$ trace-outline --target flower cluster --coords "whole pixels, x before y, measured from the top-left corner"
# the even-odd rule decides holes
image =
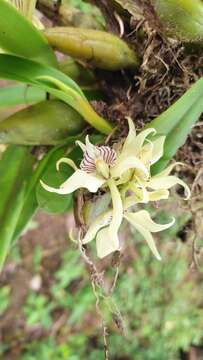
[[[145,210],[133,211],[137,204],[141,203],[146,204],[152,201],[156,201],[169,198],[169,189],[177,184],[183,186],[186,194],[186,199],[190,198],[190,191],[187,185],[179,178],[170,174],[172,170],[177,163],[170,165],[164,170],[152,177],[149,168],[162,157],[165,138],[164,136],[152,139],[156,132],[152,127],[144,130],[137,135],[132,119],[128,119],[129,127],[129,132],[119,152],[107,146],[98,147],[91,144],[87,135],[85,144],[77,141],[83,152],[84,156],[79,169],[71,159],[65,158],[60,159],[56,166],[58,170],[60,163],[64,162],[73,167],[75,171],[72,176],[57,189],[49,186],[41,182],[42,186],[48,191],[63,194],[69,194],[80,188],[85,188],[93,193],[97,192],[99,188],[105,189],[109,191],[111,196],[111,208],[96,217],[88,229],[82,241],[85,244],[96,238],[97,255],[101,258],[115,251],[120,249],[118,233],[121,224],[124,218],[138,231],[143,235],[156,258],[160,260],[161,258],[157,250],[152,234],[166,229],[173,225],[174,219],[169,223],[165,224],[157,224],[151,218],[149,213]]]

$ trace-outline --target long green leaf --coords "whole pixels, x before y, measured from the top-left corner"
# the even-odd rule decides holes
[[[156,173],[165,167],[170,159],[174,156],[177,151],[184,143],[187,137],[195,123],[199,118],[203,110],[203,78],[200,78],[186,93],[164,112],[159,116],[148,124],[147,127],[152,127],[156,129],[158,135],[166,135],[166,139],[164,147],[164,155],[153,167],[151,172]]]
[[[35,213],[38,207],[38,203],[36,197],[35,190],[36,186],[38,183],[52,155],[58,148],[58,146],[50,150],[46,156],[40,161],[29,182],[28,185],[24,199],[23,206],[21,210],[21,215],[18,219],[12,238],[12,242],[14,242],[20,235],[26,226],[27,224]]]
[[[12,4],[5,0],[0,0],[0,47],[10,53],[27,58],[35,60],[35,61],[53,66],[57,66],[57,62],[53,51],[45,38],[37,28],[18,11],[16,9]]]
[[[98,130],[106,134],[110,133],[112,129],[111,125],[97,114],[93,109],[88,102],[79,86],[71,79],[66,75],[56,69],[25,59],[19,58],[19,57],[2,54],[0,56],[0,78],[14,80],[27,83],[37,86],[56,97],[57,97],[71,106],[83,116],[87,122],[88,122]]]
[[[28,107],[13,114],[0,122],[0,143],[8,144],[31,145],[55,145],[63,143],[71,136],[78,134],[84,129],[85,123],[82,117],[74,109],[63,102],[55,99],[56,100],[43,101]]]
[[[44,173],[46,177],[49,176],[50,168],[53,169],[52,165],[54,164],[54,171],[56,166],[55,162],[55,158],[59,150],[63,148],[64,154],[61,156],[65,156],[66,150],[68,146],[72,147],[76,140],[84,141],[85,135],[79,135],[81,136],[69,137],[69,138],[64,145],[56,146],[47,153],[44,158],[40,161],[29,182],[22,211],[21,210],[21,215],[16,226],[15,232],[13,236],[12,242],[14,242],[20,235],[29,221],[36,211],[38,207],[38,203],[36,195],[36,189],[38,194],[39,190],[37,189],[40,187],[42,188],[38,181],[44,177]],[[80,151],[79,147],[75,147],[68,155],[79,165],[82,154]],[[52,212],[56,210],[54,207],[53,201],[45,202],[45,197],[44,200],[41,193],[41,199],[38,198],[41,206],[50,212]],[[91,135],[91,142],[96,143],[103,141],[103,136],[99,135]],[[65,165],[66,178],[70,175],[70,169]],[[63,203],[61,208],[59,204],[57,209],[62,211],[65,209],[63,206],[67,204]],[[59,201],[59,198],[56,200]]]
[[[37,87],[29,86],[24,84],[20,84],[18,85],[11,85],[7,87],[4,87],[0,88],[0,108],[8,107],[18,105],[27,105],[36,103],[42,101],[46,99],[46,91],[42,90]]]
[[[4,153],[2,158],[0,161],[0,199],[1,197],[0,206],[0,269],[1,269],[6,257],[9,250],[12,239],[16,226],[18,220],[24,203],[26,188],[32,172],[32,156],[28,148],[24,147],[10,146]]]
[[[79,86],[69,77],[58,70],[53,68],[33,61],[28,59],[24,59],[19,57],[6,54],[0,54],[0,77],[4,79],[14,80],[27,83],[33,84],[36,86],[40,86],[40,82],[39,78],[45,76],[52,77],[62,82],[77,92],[84,97],[84,96]]]
[[[56,146],[48,152],[40,162],[31,177],[26,191],[24,204],[22,209],[20,218],[18,220],[14,234],[12,240],[12,242],[16,240],[20,235],[38,208],[38,204],[35,191],[38,184],[44,173],[49,166],[50,161],[51,162],[54,155],[59,149],[64,148],[64,145],[67,147],[73,145],[77,139],[84,139],[80,135],[79,136],[69,137],[65,144],[61,145]]]
[[[72,202],[72,194],[67,195],[65,196],[54,193],[47,192],[39,183],[36,189],[36,195],[39,206],[44,211],[48,213],[64,213],[70,209]],[[60,171],[56,171],[56,163],[59,159],[63,157],[67,148],[67,146],[60,148],[53,153],[45,170],[41,179],[46,183],[51,184],[51,186],[58,187],[71,175],[72,175],[73,171],[70,167],[66,166],[61,166]]]

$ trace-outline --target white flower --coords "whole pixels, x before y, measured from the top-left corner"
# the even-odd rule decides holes
[[[159,254],[152,236],[151,233],[159,232],[169,228],[174,224],[175,220],[174,217],[170,223],[164,224],[158,224],[154,222],[151,218],[149,214],[146,210],[141,210],[134,213],[135,212],[124,211],[123,217],[144,237],[147,243],[154,255],[158,260],[161,260],[161,256]],[[91,241],[96,237],[97,254],[101,258],[107,255],[116,250],[119,250],[119,245],[115,248],[109,238],[107,232],[109,228],[108,225],[110,223],[112,216],[112,211],[108,211],[98,216],[95,220],[90,226],[83,240],[83,244],[86,244]]]
[[[141,132],[136,136],[135,128],[131,119],[128,119],[129,127],[129,132],[119,153],[107,146],[98,147],[90,143],[88,136],[86,138],[86,143],[77,142],[83,151],[83,158],[79,170],[72,160],[67,158],[60,159],[56,166],[59,171],[59,166],[63,161],[75,169],[74,174],[70,177],[58,188],[53,188],[45,184],[41,181],[42,186],[48,191],[63,194],[69,194],[80,188],[84,188],[93,193],[97,192],[99,188],[107,189],[111,192],[112,208],[97,217],[90,226],[82,242],[85,244],[96,238],[97,255],[102,258],[113,252],[120,249],[118,231],[123,219],[124,218],[138,230],[144,237],[155,256],[160,259],[151,233],[164,230],[169,227],[174,223],[174,219],[168,224],[162,225],[154,223],[147,211],[143,210],[136,212],[129,211],[129,209],[139,203],[146,203],[169,198],[169,189],[176,184],[182,185],[186,191],[187,199],[190,195],[190,191],[187,185],[177,177],[169,175],[171,171],[176,164],[172,164],[163,171],[155,176],[150,176],[150,166],[152,165],[162,157],[165,137],[163,136],[151,140],[156,131],[150,128]],[[150,134],[150,140],[146,139]]]

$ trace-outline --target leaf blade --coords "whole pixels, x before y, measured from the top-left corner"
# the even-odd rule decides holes
[[[0,179],[0,192],[1,196],[0,211],[0,269],[1,269],[8,253],[12,239],[13,234],[22,209],[27,184],[32,172],[32,156],[29,151],[28,147],[22,147],[10,146],[3,154],[3,156],[0,162],[0,172],[2,175]]]
[[[102,133],[109,134],[113,128],[108,122],[96,113],[89,103],[79,86],[71,79],[69,77],[58,70],[32,61],[27,59],[23,59],[15,56],[0,54],[0,78],[14,80],[31,84],[37,86],[70,105],[83,116],[85,120]]]
[[[203,94],[203,76],[188,90],[171,106],[159,116],[147,124],[146,128],[153,127],[157,132],[157,136],[164,135],[166,136],[164,147],[164,153],[162,157],[158,162],[153,165],[151,169],[153,175],[157,173],[163,169],[181,146],[183,145],[186,140],[187,136],[198,119],[203,111],[203,102],[202,98]]]
[[[33,59],[38,62],[54,66],[57,66],[56,58],[52,49],[49,45],[47,41],[41,32],[29,21],[11,4],[5,0],[0,0],[0,12],[1,16],[0,27],[0,47],[9,52],[23,57]],[[29,47],[28,44],[33,44]],[[18,31],[14,31],[15,28]]]

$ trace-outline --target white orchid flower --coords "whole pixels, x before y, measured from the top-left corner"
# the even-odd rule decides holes
[[[136,136],[135,128],[131,119],[128,119],[129,127],[129,132],[120,151],[116,151],[107,146],[94,146],[86,136],[86,143],[77,142],[83,151],[83,158],[78,169],[71,159],[63,158],[57,162],[57,168],[59,171],[59,165],[64,161],[76,171],[58,188],[54,188],[47,185],[41,181],[42,186],[48,191],[63,194],[69,194],[80,188],[84,188],[93,193],[97,192],[99,188],[106,188],[110,191],[112,203],[112,208],[97,217],[90,226],[82,242],[85,244],[96,238],[97,255],[102,258],[115,251],[120,249],[118,231],[123,219],[124,218],[138,230],[144,237],[155,256],[160,259],[151,233],[164,230],[169,227],[174,223],[174,219],[168,224],[162,225],[154,223],[147,211],[143,210],[136,212],[129,211],[130,208],[140,203],[145,203],[169,198],[169,189],[176,184],[182,185],[187,193],[187,198],[189,197],[190,191],[186,184],[177,177],[169,175],[175,164],[171,165],[163,171],[155,176],[151,177],[150,172],[150,166],[152,165],[162,157],[165,137],[162,136],[154,140],[151,140],[156,131],[150,128],[141,132]],[[146,139],[150,134],[150,139]]]
[[[127,220],[145,239],[148,245],[155,257],[159,260],[161,260],[161,257],[156,247],[155,242],[151,233],[159,232],[167,229],[173,225],[175,221],[174,217],[168,224],[158,224],[154,222],[151,218],[149,213],[145,210],[141,210],[135,213],[124,210],[123,218]],[[108,229],[108,224],[110,223],[112,216],[112,211],[108,211],[98,216],[95,220],[90,226],[82,242],[86,244],[91,241],[96,237],[96,241],[97,253],[98,257],[102,258],[107,255],[116,250],[119,250],[119,244],[116,249],[112,245],[107,233]]]

